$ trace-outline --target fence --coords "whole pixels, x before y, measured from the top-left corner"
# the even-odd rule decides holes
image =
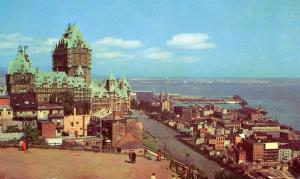
[[[113,148],[100,148],[91,146],[77,145],[79,144],[69,145],[64,145],[66,144],[60,145],[49,145],[45,143],[46,144],[35,144],[29,143],[29,144],[28,148],[32,148],[49,149],[54,149],[65,150],[80,151],[84,151],[99,152],[103,152],[110,153],[115,152],[117,151]],[[0,148],[20,148],[19,144],[16,142],[1,142],[0,144]]]
[[[207,177],[202,174],[200,174],[197,170],[193,169],[192,169],[188,167],[182,163],[172,160],[170,162],[170,170],[180,175],[182,178],[187,179],[207,179]]]

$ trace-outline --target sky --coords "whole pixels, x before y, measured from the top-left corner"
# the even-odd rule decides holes
[[[251,0],[247,1],[229,0],[148,0],[132,0],[128,1],[102,0],[62,0],[40,1],[28,0],[24,1],[8,0],[0,0],[0,68],[7,68],[10,60],[15,58],[19,44],[29,46],[28,52],[34,66],[44,70],[50,70],[52,65],[51,58],[51,51],[54,45],[61,37],[68,23],[76,23],[85,39],[92,49],[92,75],[99,76],[104,76],[112,72],[118,76],[122,75],[140,77],[249,77],[253,78],[278,77],[300,78],[300,0]]]

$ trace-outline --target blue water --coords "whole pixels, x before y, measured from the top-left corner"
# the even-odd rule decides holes
[[[300,79],[293,80],[287,79],[274,79],[274,80],[261,81],[249,82],[248,84],[246,79],[241,82],[225,83],[213,81],[212,83],[199,83],[195,84],[189,83],[171,84],[161,83],[155,82],[155,84],[146,84],[136,83],[133,85],[135,90],[150,90],[154,89],[156,93],[157,92],[165,92],[178,93],[183,95],[187,95],[209,97],[223,97],[228,96],[239,95],[248,101],[249,105],[256,105],[260,104],[264,106],[269,111],[268,116],[272,117],[280,121],[281,123],[286,124],[291,126],[295,129],[300,130]]]

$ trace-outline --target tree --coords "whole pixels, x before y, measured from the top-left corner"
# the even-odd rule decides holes
[[[244,178],[240,176],[231,171],[227,170],[222,170],[218,172],[215,174],[215,179],[241,179]]]
[[[28,126],[27,126],[23,128],[23,130],[25,138],[32,142],[38,142],[39,140],[39,136],[38,129],[34,127]]]
[[[7,128],[5,132],[8,133],[19,133],[22,131],[16,126],[18,125],[13,125],[11,126],[7,126]]]
[[[76,112],[81,115],[89,114],[91,106],[91,104],[87,101],[77,101],[74,106],[76,108]]]

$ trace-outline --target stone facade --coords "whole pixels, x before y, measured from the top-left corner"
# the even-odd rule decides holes
[[[60,41],[55,45],[52,56],[52,67],[53,71],[42,71],[33,67],[28,55],[26,52],[27,47],[19,47],[16,58],[10,62],[6,79],[7,91],[9,95],[16,94],[24,94],[30,91],[31,92],[35,93],[36,99],[39,105],[54,103],[64,104],[70,99],[74,100],[68,103],[77,104],[84,104],[84,107],[88,106],[87,109],[82,113],[87,114],[93,114],[104,109],[116,112],[120,115],[125,115],[130,108],[130,98],[131,88],[125,77],[116,79],[113,74],[110,74],[109,79],[99,82],[99,81],[91,83],[90,75],[91,65],[91,50],[85,41],[76,24],[69,24]]]
[[[83,73],[83,78],[89,86],[91,79],[90,81],[91,61],[91,50],[88,45],[85,41],[83,37],[76,24],[69,24],[62,37],[56,45],[52,55],[53,58],[52,63],[53,66],[52,71],[58,71],[65,72],[69,76],[76,76],[79,67]]]

